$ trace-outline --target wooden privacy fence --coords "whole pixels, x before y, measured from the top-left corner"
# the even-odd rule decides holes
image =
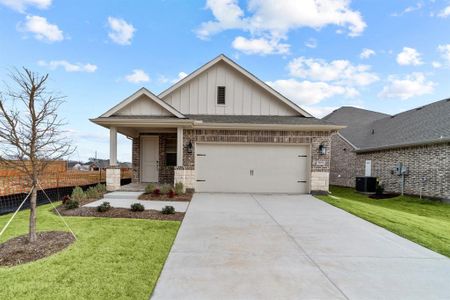
[[[106,170],[100,170],[98,171],[73,171],[50,173],[43,174],[40,178],[40,184],[43,189],[77,186],[82,186],[106,182]],[[13,194],[28,193],[31,187],[31,182],[29,178],[25,176],[0,176],[0,196],[12,195]],[[121,169],[121,179],[131,179],[132,175],[131,169]]]

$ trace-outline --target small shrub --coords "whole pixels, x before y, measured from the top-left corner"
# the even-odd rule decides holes
[[[65,195],[62,199],[62,204],[66,204],[69,200],[71,200],[70,196],[69,195]]]
[[[101,195],[98,191],[96,187],[89,187],[85,193],[86,197],[86,198],[91,199],[96,199],[100,197]]]
[[[153,195],[157,196],[161,195],[159,194],[161,193],[159,188],[155,188],[153,191]]]
[[[145,188],[145,193],[150,194],[154,193],[154,192],[157,188],[156,184],[152,183],[148,184]]]
[[[175,214],[175,210],[173,206],[166,206],[162,208],[161,213],[164,214]]]
[[[106,193],[107,192],[106,185],[104,184],[98,183],[95,187],[98,193],[102,195]]]
[[[384,189],[384,184],[380,183],[382,182],[377,181],[375,190],[375,194],[380,195],[381,195],[384,193],[385,187]]]
[[[174,187],[175,191],[175,192],[177,195],[181,195],[185,193],[185,191],[184,186],[182,182],[177,182]]]
[[[97,207],[97,211],[100,212],[104,212],[108,211],[111,207],[109,202],[103,202],[102,204]]]
[[[86,199],[86,195],[84,191],[78,186],[73,189],[70,199],[77,201],[81,201],[85,199]]]
[[[79,202],[75,200],[68,200],[64,205],[66,209],[74,209],[79,207]]]
[[[136,212],[140,212],[145,210],[144,206],[142,204],[138,203],[134,203],[132,204],[131,205],[131,211]]]
[[[174,198],[176,194],[174,189],[170,189],[170,190],[167,195],[168,195],[169,198]]]
[[[172,189],[172,186],[168,184],[165,184],[161,186],[160,189],[161,194],[165,194],[164,195],[169,193]]]

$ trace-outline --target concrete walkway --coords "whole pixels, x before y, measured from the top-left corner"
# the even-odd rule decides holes
[[[96,207],[106,201],[110,203],[111,207],[118,208],[130,208],[131,204],[135,203],[139,203],[143,205],[146,210],[160,210],[166,206],[173,206],[176,212],[185,212],[190,202],[184,201],[162,201],[138,200],[138,198],[143,192],[118,191],[105,194],[103,199],[98,200],[84,205],[84,207]]]
[[[440,255],[308,195],[194,194],[194,196],[151,299],[450,299],[450,259]]]

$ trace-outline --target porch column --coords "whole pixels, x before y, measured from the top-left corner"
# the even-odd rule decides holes
[[[117,128],[115,127],[110,127],[110,166],[116,166],[117,164]]]
[[[183,128],[181,127],[177,127],[177,165],[178,167],[183,166]]]

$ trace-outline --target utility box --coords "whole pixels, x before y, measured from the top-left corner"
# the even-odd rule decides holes
[[[363,177],[356,177],[355,187],[357,191],[361,192],[374,193],[376,190],[377,182],[377,178],[375,177],[371,177],[365,176]]]

